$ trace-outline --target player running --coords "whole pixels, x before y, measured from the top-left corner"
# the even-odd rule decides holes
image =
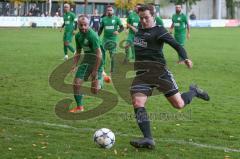
[[[103,50],[102,48],[103,57],[104,65],[105,63],[105,52],[108,50],[110,54],[111,62],[110,74],[111,73],[112,73],[114,69],[114,55],[116,52],[118,36],[118,34],[124,30],[123,24],[122,23],[119,17],[116,16],[115,17],[113,8],[111,5],[107,6],[107,11],[106,16],[102,18],[99,32],[98,33],[99,37],[104,29],[103,41],[102,39]]]
[[[128,36],[127,38],[127,42],[125,48],[125,56],[124,63],[126,63],[132,59],[134,60],[135,58],[134,48],[133,43],[134,37],[136,32],[137,32],[140,19],[138,15],[138,8],[142,5],[138,4],[137,4],[134,9],[134,11],[132,11],[129,15],[127,19],[127,27],[129,30]],[[131,48],[131,52],[130,50]]]
[[[83,98],[83,96],[80,91],[82,85],[85,80],[86,82],[91,75],[92,84],[91,87],[91,92],[96,94],[99,90],[101,88],[100,83],[102,76],[103,67],[102,62],[102,53],[100,47],[100,41],[99,37],[96,32],[92,30],[89,26],[89,19],[84,15],[83,15],[78,18],[79,31],[80,30],[75,36],[76,46],[77,51],[74,57],[74,65],[72,69],[72,71],[73,71],[77,70],[73,84],[74,95],[77,105],[78,106],[74,108],[69,111],[73,113],[79,112],[84,110],[83,103],[82,104]],[[80,55],[82,48],[84,52],[84,57],[79,66],[78,67],[79,58],[80,60]]]
[[[101,18],[98,14],[96,8],[93,13],[93,16],[91,16],[90,23],[91,28],[96,32],[98,32],[100,27],[100,20]]]
[[[160,26],[164,26],[164,24],[162,18],[159,16],[158,16],[155,14],[155,21],[156,25]],[[153,12],[156,13],[156,7],[152,4],[150,4],[149,7],[155,11]]]
[[[182,46],[186,45],[185,44],[186,36],[186,28],[187,30],[187,38],[190,39],[190,25],[189,25],[187,16],[181,12],[182,8],[181,5],[176,5],[176,15],[175,13],[172,17],[172,23],[169,32],[172,33],[174,28],[174,37],[177,42]],[[178,63],[180,64],[184,64],[184,60],[179,56],[179,60]]]
[[[136,56],[136,61],[134,65],[135,70],[137,75],[134,79],[130,90],[132,99],[133,106],[136,117],[137,123],[143,135],[145,137],[139,140],[134,140],[130,141],[131,145],[137,148],[147,148],[151,149],[155,147],[155,143],[152,136],[150,127],[150,123],[147,112],[145,108],[145,104],[148,98],[152,93],[154,88],[156,88],[163,93],[172,106],[178,109],[181,109],[191,102],[194,97],[196,97],[207,101],[210,99],[207,93],[202,90],[195,85],[191,85],[189,91],[182,93],[179,92],[178,87],[175,81],[171,72],[167,68],[165,59],[162,51],[164,43],[168,44],[176,50],[178,54],[184,61],[184,62],[188,68],[192,68],[192,62],[187,56],[185,49],[179,44],[176,41],[168,32],[164,27],[158,26],[154,23],[154,12],[149,6],[143,6],[138,9],[139,13],[141,26],[135,36],[134,40],[134,44]]]
[[[63,27],[64,29],[64,34],[63,38],[64,44],[64,51],[65,57],[64,55],[64,60],[67,60],[68,58],[68,48],[73,54],[75,51],[75,49],[69,44],[72,42],[72,38],[75,33],[74,30],[78,29],[77,28],[77,26],[76,17],[74,13],[70,11],[70,5],[68,4],[64,4],[64,16],[63,14],[64,23],[63,23],[61,31],[62,31]]]

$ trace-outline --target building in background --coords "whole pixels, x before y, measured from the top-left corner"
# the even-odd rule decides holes
[[[196,19],[200,20],[219,19],[227,19],[228,15],[228,11],[227,7],[226,0],[200,0],[202,1],[197,1],[196,5],[192,5],[192,6],[188,11],[190,16],[193,12],[196,16]],[[170,18],[173,12],[174,14],[175,10],[175,7],[173,3],[167,3],[169,4],[162,5],[161,8],[160,13],[163,18]],[[234,14],[235,19],[240,19],[240,0],[235,0],[235,4],[234,9],[235,13]],[[186,13],[186,7],[187,6],[183,5],[183,12]]]
[[[18,0],[14,1],[10,0],[6,0],[4,1],[0,1],[0,16],[26,16],[30,14],[28,13],[32,14],[29,16],[39,16],[47,13],[52,16],[54,16],[57,11],[60,16],[63,14],[63,6],[64,2],[61,0],[56,0],[38,1],[34,1]],[[97,9],[99,14],[103,14],[105,9],[106,5],[110,5],[108,4],[114,5],[115,0],[88,0],[86,5],[85,0],[68,0],[71,5],[72,10],[77,14],[82,14],[86,13],[87,14],[92,14],[94,9],[96,8]],[[117,14],[121,13],[122,12],[118,9],[117,8],[116,13]],[[51,5],[51,9],[49,8]],[[50,14],[47,12],[51,12]]]
[[[0,0],[0,16],[53,16],[57,14],[62,16],[63,12],[63,2],[68,1],[71,5],[72,9],[77,15],[86,13],[91,15],[94,9],[97,9],[99,14],[102,15],[104,12],[106,5],[110,4],[114,6],[115,0],[56,0]],[[196,19],[225,19],[229,13],[226,6],[226,0],[202,0],[197,2],[197,4],[192,6],[189,10],[189,15],[193,13],[196,17]],[[143,0],[148,3],[153,3],[156,7],[157,14],[165,18],[171,18],[171,16],[175,11],[174,4],[169,1],[165,0]],[[126,17],[128,11],[123,8],[115,8],[115,14],[120,17]],[[240,0],[235,0],[235,3],[237,3],[234,8],[235,12],[234,18],[240,19]],[[186,12],[186,8],[183,4],[183,12]],[[121,0],[124,1],[130,1],[128,0]]]

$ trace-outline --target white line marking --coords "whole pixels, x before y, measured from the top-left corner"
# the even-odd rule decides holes
[[[47,122],[38,121],[22,119],[17,119],[4,116],[0,116],[0,119],[6,120],[10,120],[15,122],[19,122],[28,124],[32,124],[45,126],[61,128],[76,130],[81,131],[89,131],[93,132],[96,130],[92,128],[79,128],[64,124],[49,123]],[[156,141],[171,143],[174,143],[182,145],[189,145],[194,146],[200,148],[205,148],[209,149],[220,150],[226,152],[235,152],[239,153],[240,151],[240,149],[234,149],[221,146],[217,146],[205,144],[197,143],[193,142],[189,142],[182,140],[167,139],[162,138],[160,139],[156,139]],[[141,137],[139,136],[133,135],[121,133],[122,132],[118,132],[115,134],[118,134],[120,136],[128,136]]]

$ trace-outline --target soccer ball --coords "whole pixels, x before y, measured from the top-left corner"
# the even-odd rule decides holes
[[[110,130],[106,128],[102,128],[98,130],[97,130],[94,135],[93,138],[95,143],[101,147],[101,148],[105,148],[108,149],[112,147],[114,145],[115,141],[115,137],[114,133]]]

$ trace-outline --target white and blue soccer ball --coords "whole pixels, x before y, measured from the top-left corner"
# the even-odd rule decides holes
[[[102,148],[110,149],[114,144],[115,142],[115,137],[114,133],[110,130],[106,128],[102,128],[98,130],[97,130],[94,135],[93,138],[95,143],[101,147]]]

